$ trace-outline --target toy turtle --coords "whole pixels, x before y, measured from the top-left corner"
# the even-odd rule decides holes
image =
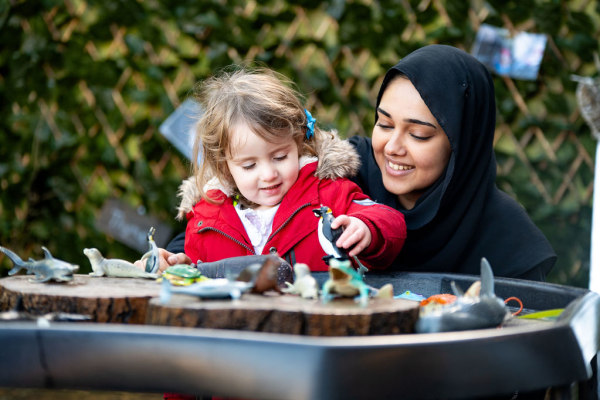
[[[187,286],[192,284],[198,282],[209,279],[201,274],[201,272],[196,268],[190,265],[184,264],[178,264],[173,266],[169,267],[163,272],[162,277],[165,279],[169,280],[171,284],[179,286]]]

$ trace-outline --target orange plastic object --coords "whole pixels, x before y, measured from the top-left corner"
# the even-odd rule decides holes
[[[421,301],[420,306],[424,306],[428,304],[433,302],[439,304],[449,304],[455,301],[456,300],[456,296],[451,294],[437,294],[431,296],[426,299]]]

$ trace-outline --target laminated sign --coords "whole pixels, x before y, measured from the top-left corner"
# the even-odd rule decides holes
[[[154,227],[156,231],[154,238],[155,242],[158,247],[165,247],[172,233],[172,228],[154,216],[146,214],[143,210],[137,210],[122,201],[115,199],[108,199],[103,205],[97,223],[98,229],[117,240],[138,251],[144,253],[148,251],[148,244],[147,235],[150,227]]]
[[[202,110],[199,104],[191,99],[186,99],[173,113],[169,115],[165,121],[160,125],[159,130],[162,135],[170,142],[186,157],[190,160],[192,159],[195,131],[195,127],[198,120],[202,114]]]
[[[546,35],[526,32],[517,32],[513,34],[506,29],[482,24],[478,30],[472,52],[475,57],[498,75],[508,76],[516,79],[531,80],[536,80],[543,56],[547,40]]]

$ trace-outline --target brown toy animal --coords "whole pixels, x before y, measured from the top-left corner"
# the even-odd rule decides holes
[[[252,264],[241,271],[237,279],[238,281],[249,282],[253,282],[253,286],[250,292],[260,294],[272,290],[282,294],[282,292],[278,285],[278,268],[280,264],[279,256],[271,255],[266,258],[263,264]]]

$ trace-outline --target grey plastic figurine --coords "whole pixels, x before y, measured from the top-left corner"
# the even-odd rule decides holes
[[[160,274],[149,273],[129,262],[121,259],[108,259],[104,258],[99,250],[95,248],[87,248],[82,251],[90,261],[93,272],[88,275],[97,277],[101,276],[131,278],[142,278],[157,279]]]
[[[243,293],[248,291],[253,287],[253,282],[233,281],[226,278],[220,278],[216,279],[209,279],[186,286],[173,286],[167,279],[163,279],[160,297],[161,304],[167,304],[173,293],[178,294],[184,294],[196,296],[202,298],[224,298],[239,299]]]
[[[158,248],[153,238],[155,231],[155,227],[150,227],[147,237],[149,246],[149,251],[142,256],[141,260],[147,259],[145,266],[145,270],[146,272],[154,274],[158,272],[160,264],[159,263],[159,253]]]
[[[34,260],[30,258],[29,261],[24,261],[15,253],[8,249],[0,246],[0,250],[9,257],[15,266],[7,274],[14,275],[22,269],[26,269],[28,274],[35,274],[36,278],[29,281],[41,283],[53,280],[59,282],[65,282],[73,280],[73,273],[79,269],[78,265],[68,263],[64,261],[54,258],[50,252],[46,247],[42,247],[45,257],[43,260]]]
[[[421,333],[456,331],[496,327],[501,324],[509,314],[503,300],[496,296],[494,290],[494,278],[490,263],[482,257],[481,266],[481,272],[480,289],[478,293],[476,289],[479,285],[479,281],[474,283],[469,290],[465,293],[458,289],[454,282],[450,283],[457,298],[455,302],[448,304],[421,307],[419,319],[416,324],[416,332]]]

